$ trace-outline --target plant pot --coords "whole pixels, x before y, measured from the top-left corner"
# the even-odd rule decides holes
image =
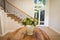
[[[35,26],[29,25],[26,26],[27,30],[27,35],[33,35],[34,27]]]

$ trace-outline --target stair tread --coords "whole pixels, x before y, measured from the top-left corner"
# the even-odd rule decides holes
[[[21,18],[18,17],[14,14],[7,14],[7,17],[12,17],[10,18],[15,20],[13,21],[17,21],[19,24],[21,22]]]

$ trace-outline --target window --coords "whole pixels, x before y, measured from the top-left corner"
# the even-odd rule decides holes
[[[45,10],[46,0],[34,0],[34,19],[35,17],[38,21],[39,26],[40,25],[44,25],[45,17]]]

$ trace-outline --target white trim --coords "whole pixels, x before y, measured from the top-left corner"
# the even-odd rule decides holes
[[[3,35],[4,31],[4,29],[3,18],[4,11],[2,9],[1,16],[1,26],[2,32],[1,37]]]
[[[6,32],[2,34],[0,34],[0,36],[2,36],[6,35],[9,31]]]
[[[40,25],[40,26],[44,27],[42,26],[47,27],[48,27],[48,25]]]
[[[50,26],[44,25],[36,25],[39,27],[48,27]]]
[[[2,19],[3,19],[1,14],[1,22],[2,34],[4,33],[4,28]]]
[[[59,34],[60,34],[60,32],[55,29],[56,28],[50,27],[48,27],[52,29]]]
[[[38,25],[40,25],[40,8],[39,11],[39,18]]]

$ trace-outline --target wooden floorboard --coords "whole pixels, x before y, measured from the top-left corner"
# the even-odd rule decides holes
[[[41,29],[46,32],[49,36],[51,40],[60,40],[60,34],[57,33],[58,33],[48,27],[43,27]],[[10,40],[10,39],[7,39],[7,36],[8,38],[10,37],[12,38],[11,35],[14,36],[15,34],[19,32],[17,32],[18,31],[21,30],[19,29],[17,31],[13,32],[13,35],[11,33],[9,33],[3,37],[0,36],[0,40]],[[31,38],[30,38],[30,36],[27,36],[26,38],[23,39],[29,39],[30,38],[30,40],[31,40],[32,37],[32,35]],[[17,37],[14,38],[18,38],[19,36],[16,35]],[[22,30],[23,31],[23,30]],[[15,32],[16,32],[16,33]],[[8,36],[9,36],[9,37]]]

